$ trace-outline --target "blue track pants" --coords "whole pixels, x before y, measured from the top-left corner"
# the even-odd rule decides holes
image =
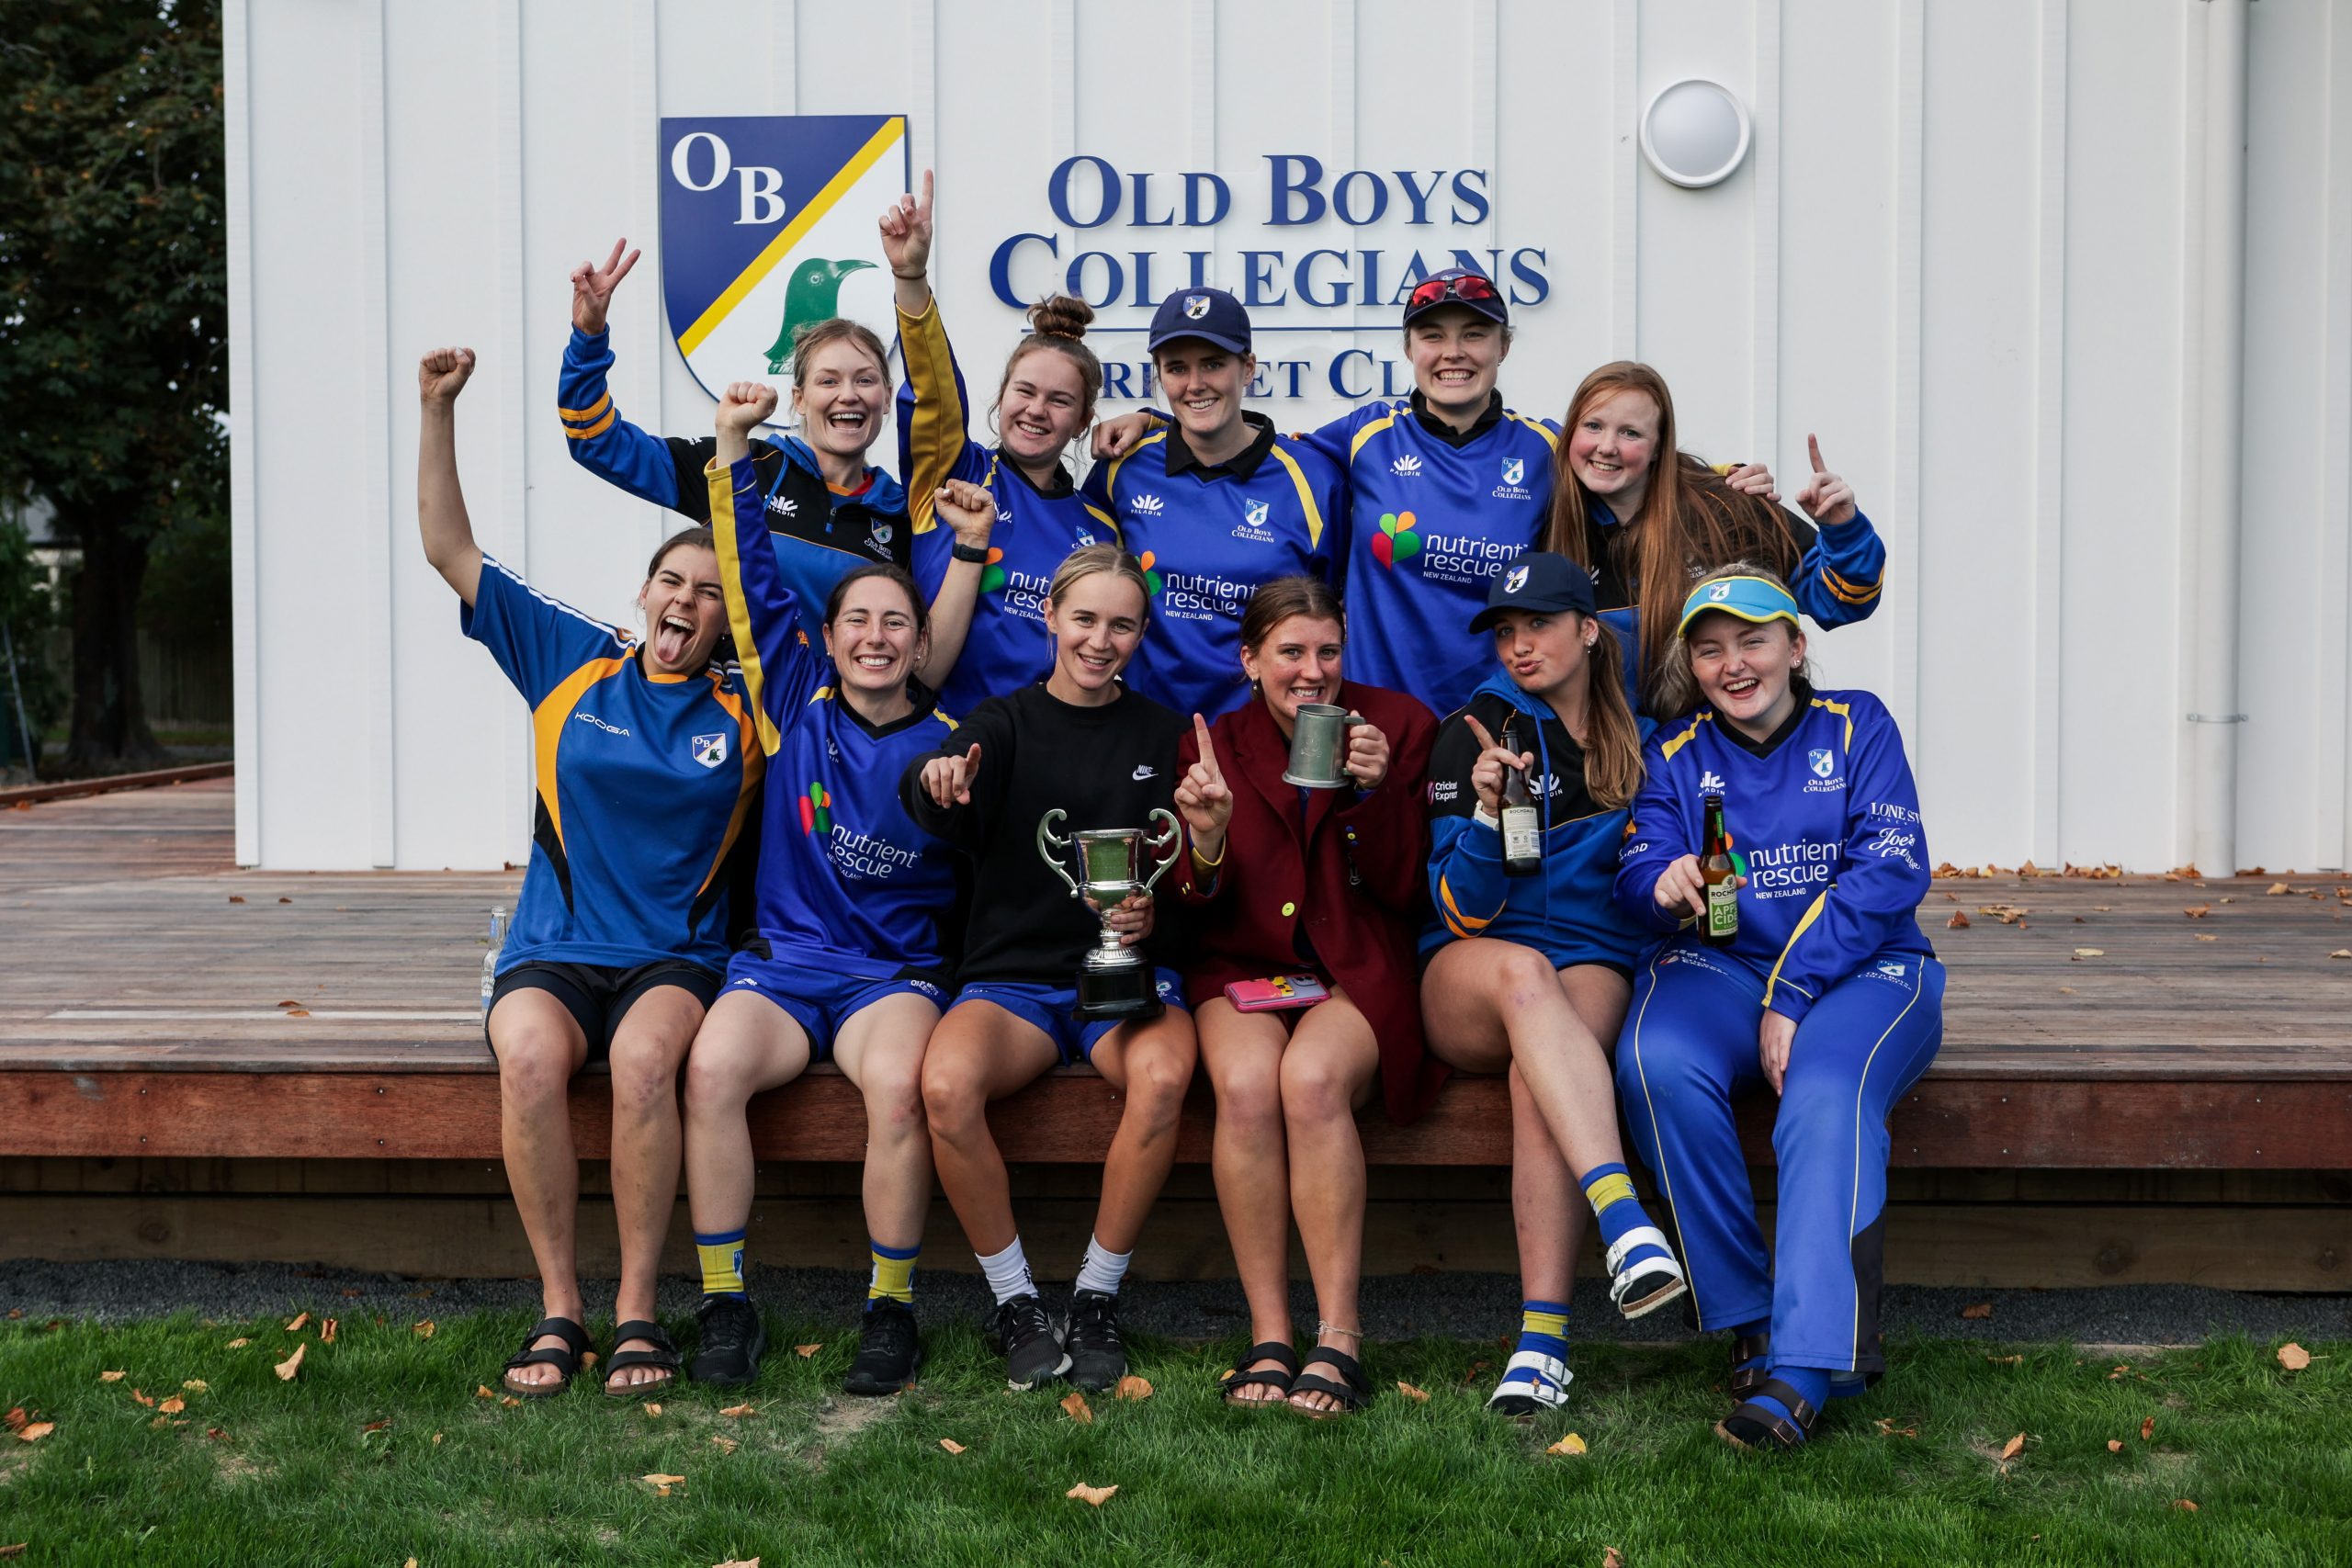
[[[1883,1371],[1878,1321],[1890,1111],[1932,1060],[1940,1043],[1944,967],[1934,958],[1910,953],[1883,953],[1829,987],[1796,1028],[1772,1141],[1779,1170],[1775,1246],[1767,1251],[1732,1111],[1734,1096],[1765,1088],[1758,1048],[1765,978],[1743,961],[1680,941],[1657,953],[1639,971],[1616,1056],[1618,1089],[1636,1146],[1667,1197],[1701,1327],[1718,1330],[1770,1317],[1773,1361],[1833,1371]]]

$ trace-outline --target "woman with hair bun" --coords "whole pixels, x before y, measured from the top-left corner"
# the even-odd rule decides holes
[[[1082,339],[1094,312],[1083,301],[1066,296],[1050,297],[1029,310],[1031,328],[1007,360],[990,412],[999,444],[988,446],[969,435],[970,400],[925,272],[933,240],[933,175],[924,172],[921,197],[905,196],[880,218],[881,243],[894,276],[900,340],[908,377],[898,396],[900,463],[918,531],[933,516],[935,493],[951,479],[978,486],[994,502],[992,532],[977,547],[959,539],[933,610],[936,637],[946,637],[968,617],[968,633],[934,651],[935,667],[953,667],[939,694],[947,711],[964,715],[984,699],[1041,680],[1052,661],[1045,629],[1047,587],[1054,570],[1074,548],[1121,539],[1111,516],[1081,497],[1063,457],[1070,442],[1091,423],[1104,378],[1100,362]]]

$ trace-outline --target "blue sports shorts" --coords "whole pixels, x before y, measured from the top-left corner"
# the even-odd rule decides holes
[[[989,981],[966,984],[958,993],[955,1005],[981,1000],[991,1002],[1040,1029],[1054,1042],[1062,1064],[1068,1066],[1088,1060],[1094,1046],[1107,1033],[1127,1020],[1082,1020],[1076,1014],[1077,988],[1023,982]],[[1189,1012],[1182,979],[1171,968],[1154,966],[1155,987],[1166,1005]]]

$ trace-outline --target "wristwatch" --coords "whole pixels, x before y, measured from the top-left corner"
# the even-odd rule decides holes
[[[986,565],[988,558],[988,547],[968,546],[958,540],[952,545],[951,555],[953,560]]]

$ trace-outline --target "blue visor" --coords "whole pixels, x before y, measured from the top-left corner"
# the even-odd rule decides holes
[[[1783,617],[1799,629],[1798,606],[1788,592],[1773,581],[1755,576],[1736,576],[1702,582],[1685,600],[1678,627],[1678,635],[1685,634],[1692,621],[1704,613],[1719,611],[1758,625]]]

